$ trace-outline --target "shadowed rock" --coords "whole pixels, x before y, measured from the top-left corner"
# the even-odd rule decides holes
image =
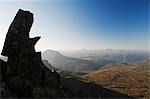
[[[21,53],[25,53],[31,52],[31,49],[25,50],[23,49],[27,47],[28,48],[30,48],[31,43],[29,43],[29,35],[30,29],[32,25],[33,21],[33,14],[27,11],[24,11],[20,9],[19,10],[10,26],[8,31],[6,37],[3,49],[1,54],[5,56],[12,56],[17,55]],[[27,52],[25,51],[29,51]]]
[[[30,29],[33,23],[33,14],[28,11],[24,11],[20,9],[19,10],[10,26],[7,34],[6,37],[3,49],[1,54],[8,57],[8,61],[5,63],[1,64],[2,75],[2,79],[7,85],[12,93],[16,95],[13,97],[32,97],[32,91],[34,87],[43,87],[56,88],[60,88],[61,85],[60,80],[59,74],[57,72],[53,72],[43,65],[41,58],[41,52],[35,52],[35,48],[34,47],[36,43],[40,38],[41,37],[29,38],[29,35]]]

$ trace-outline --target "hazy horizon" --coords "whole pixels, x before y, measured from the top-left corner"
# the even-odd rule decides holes
[[[0,13],[0,24],[1,22],[0,31],[0,52],[2,50],[6,34],[10,25],[16,14],[19,9],[27,10],[34,14],[34,22],[30,32],[30,37],[41,36],[41,38],[38,42],[36,46],[36,51],[44,51],[48,49],[56,50],[60,51],[61,50],[81,50],[85,49],[90,50],[113,49],[132,50],[149,50],[149,42],[150,44],[148,29],[148,14],[149,4],[148,0],[120,0],[122,1],[116,0],[71,0],[73,1],[65,0],[61,0],[53,1],[55,0],[45,1],[27,1],[24,0],[20,1],[0,1],[0,11],[3,13]]]

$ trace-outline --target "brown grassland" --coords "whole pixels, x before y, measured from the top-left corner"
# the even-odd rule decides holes
[[[98,70],[94,71],[93,71],[89,73],[84,76],[85,77],[88,79],[93,81],[109,89],[117,91],[121,93],[128,94],[126,95],[137,97],[144,98],[148,99],[150,95],[149,91],[150,91],[149,85],[150,83],[150,69],[149,65],[150,60],[149,59],[145,59],[145,60],[138,62],[130,64],[125,64],[127,63],[121,64],[109,64]]]

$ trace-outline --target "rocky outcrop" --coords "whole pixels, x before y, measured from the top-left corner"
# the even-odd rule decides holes
[[[10,91],[9,93],[8,86],[3,82],[2,78],[2,74],[1,76],[2,72],[0,72],[0,98],[7,98],[7,96],[10,96]],[[2,67],[1,63],[2,64],[6,63],[4,61],[0,59],[0,70],[2,71],[1,65]]]
[[[5,63],[4,61],[1,65],[1,79],[8,87],[10,91],[13,95],[13,97],[21,97],[25,98],[29,97],[33,97],[33,89],[35,89],[37,87],[44,87],[51,88],[60,89],[61,85],[60,79],[60,75],[55,71],[53,72],[49,69],[42,63],[41,56],[41,52],[36,52],[34,47],[36,43],[40,38],[41,37],[29,38],[30,27],[31,28],[33,21],[33,15],[32,13],[28,11],[24,11],[20,9],[16,15],[13,21],[10,26],[7,34],[6,37],[3,49],[1,54],[8,57],[8,61]]]

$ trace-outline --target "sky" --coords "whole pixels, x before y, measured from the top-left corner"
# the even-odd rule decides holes
[[[140,50],[149,50],[148,46],[150,42],[150,38],[148,25],[149,21],[149,6],[150,4],[148,0],[31,0],[0,0],[0,52],[2,50],[6,34],[11,23],[16,14],[19,9],[28,10],[34,14],[34,22],[30,32],[30,37],[42,36],[38,42],[35,47],[37,51],[44,51],[48,49],[59,50],[69,50],[92,49],[94,50],[111,48],[112,49],[117,49]]]

